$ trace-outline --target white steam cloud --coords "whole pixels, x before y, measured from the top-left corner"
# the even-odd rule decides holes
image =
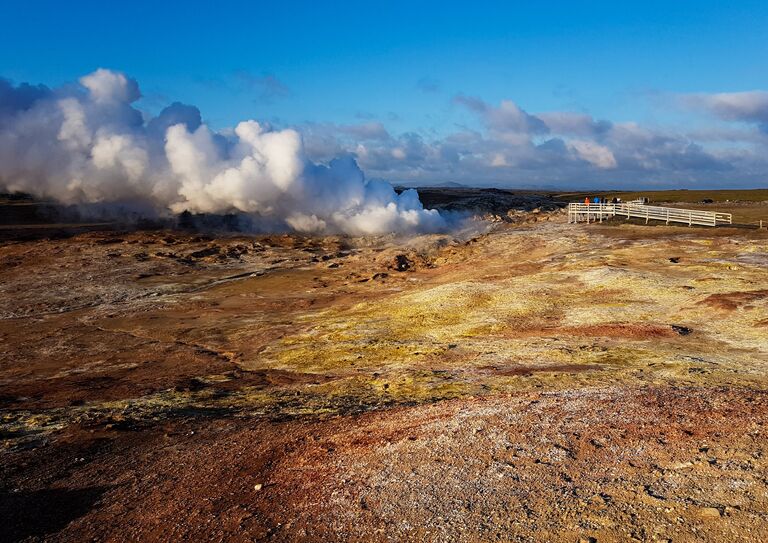
[[[216,133],[203,124],[197,108],[175,102],[156,116],[147,120],[132,104],[141,97],[137,82],[120,73],[101,69],[81,78],[78,85],[51,90],[43,86],[18,85],[0,79],[0,187],[55,199],[66,204],[130,202],[148,204],[158,212],[249,213],[263,223],[309,233],[343,232],[355,235],[436,231],[447,226],[436,210],[424,210],[416,192],[410,189],[398,195],[387,182],[367,181],[352,157],[340,157],[325,165],[314,164],[305,156],[301,135],[292,129],[271,130],[252,120],[240,122],[232,132]]]

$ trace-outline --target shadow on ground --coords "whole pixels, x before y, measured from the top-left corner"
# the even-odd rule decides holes
[[[58,488],[30,491],[10,492],[6,490],[0,491],[0,517],[5,519],[3,528],[0,532],[0,542],[15,542],[29,538],[42,537],[59,531],[72,521],[88,513],[109,488],[104,486],[93,487],[68,489]]]

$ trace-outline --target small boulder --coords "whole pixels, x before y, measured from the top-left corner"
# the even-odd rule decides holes
[[[712,507],[705,507],[698,510],[698,515],[702,518],[707,518],[711,519],[720,518],[721,514],[720,510],[716,508]]]

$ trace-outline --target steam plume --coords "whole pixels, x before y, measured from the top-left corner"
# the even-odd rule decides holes
[[[416,192],[410,189],[398,195],[386,181],[367,181],[352,157],[340,157],[323,166],[307,160],[300,134],[292,129],[272,130],[252,120],[240,122],[232,132],[214,132],[201,121],[200,112],[193,106],[175,103],[148,120],[132,104],[141,97],[137,82],[121,73],[100,69],[79,79],[79,84],[55,89],[25,84],[14,86],[0,78],[0,187],[55,199],[66,204],[135,202],[147,205],[161,213],[188,211],[210,213],[243,212],[257,216],[262,222],[303,232],[344,232],[356,235],[402,232],[434,231],[445,227],[444,219],[434,210],[424,210]]]

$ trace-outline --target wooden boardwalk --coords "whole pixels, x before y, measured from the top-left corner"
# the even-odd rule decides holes
[[[732,225],[732,215],[728,213],[721,213],[699,210],[693,210],[647,205],[636,201],[624,203],[570,203],[568,207],[568,223],[589,222],[601,222],[606,219],[618,216],[629,218],[645,219],[646,225],[651,220],[664,222],[668,224],[673,223],[714,227],[720,225]]]

